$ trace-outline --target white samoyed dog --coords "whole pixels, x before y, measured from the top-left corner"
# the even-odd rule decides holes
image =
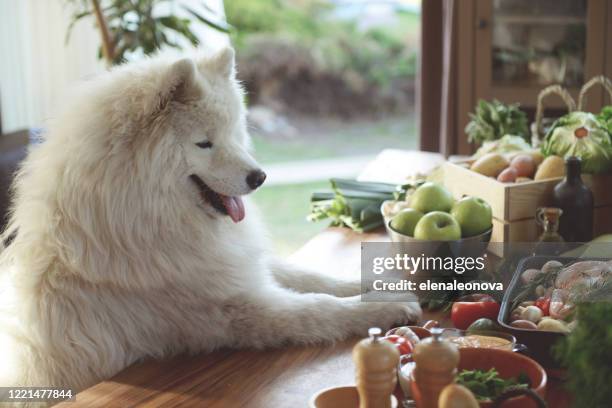
[[[249,153],[242,91],[234,76],[234,51],[230,47],[212,56],[170,60],[161,57],[123,66],[83,84],[81,91],[70,100],[70,105],[51,127],[44,143],[32,149],[15,178],[11,219],[3,238],[14,237],[0,256],[0,386],[58,386],[79,390],[112,376],[139,359],[164,357],[179,353],[207,352],[222,347],[260,348],[329,342],[366,334],[369,327],[415,322],[421,315],[418,303],[361,303],[359,281],[341,281],[325,275],[305,271],[270,256],[256,213],[244,197],[262,184],[266,176]]]

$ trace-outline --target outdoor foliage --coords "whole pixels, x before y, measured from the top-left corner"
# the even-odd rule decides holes
[[[416,50],[407,46],[403,33],[384,28],[359,29],[355,21],[343,20],[334,15],[334,5],[328,1],[316,0],[234,0],[226,2],[227,21],[235,28],[231,31],[232,42],[237,47],[239,62],[239,75],[245,82],[251,102],[268,104],[271,99],[279,101],[289,109],[318,114],[327,113],[347,115],[367,112],[378,109],[388,111],[398,105],[405,105],[412,92],[413,80],[416,69]],[[400,25],[418,24],[418,16],[406,12]]]
[[[85,18],[93,18],[101,34],[100,58],[104,58],[108,65],[120,64],[132,53],[151,54],[163,46],[178,48],[186,42],[196,45],[207,39],[197,38],[192,29],[194,24],[204,24],[217,30],[228,32],[238,52],[240,78],[245,81],[250,101],[310,114],[327,114],[348,116],[376,111],[389,112],[412,103],[413,79],[416,69],[416,51],[407,45],[401,27],[416,27],[419,17],[410,13],[404,13],[399,29],[386,27],[363,30],[358,28],[356,22],[337,18],[333,2],[323,0],[225,0],[226,15],[231,26],[212,12],[202,0],[199,13],[172,0],[66,0],[74,10],[72,21],[67,30],[67,41],[75,23]],[[159,10],[176,10],[180,7],[181,14]]]
[[[249,39],[255,34],[262,34],[309,49],[321,69],[334,71],[353,70],[365,76],[371,81],[381,84],[389,84],[393,78],[404,75],[415,75],[416,51],[408,49],[402,38],[381,28],[376,28],[364,31],[358,30],[354,21],[343,21],[332,17],[333,5],[327,1],[315,0],[261,0],[257,1],[243,0],[226,1],[227,20],[234,28],[231,34],[235,46],[242,51],[248,51]]]
[[[194,45],[198,45],[200,41],[190,28],[194,22],[205,24],[217,30],[227,32],[230,28],[224,21],[217,18],[213,15],[203,15],[188,7],[182,8],[194,18],[190,19],[180,17],[171,13],[162,15],[155,14],[153,9],[163,3],[171,4],[174,0],[66,0],[74,6],[74,11],[71,23],[67,31],[66,39],[68,42],[73,26],[81,19],[92,16],[96,18],[97,24],[101,32],[102,43],[99,50],[99,58],[104,57],[109,65],[123,62],[127,53],[141,51],[146,55],[150,55],[160,48],[165,45],[176,48],[181,48],[179,44],[168,34],[173,33],[187,40]],[[98,6],[103,17],[103,22],[95,15]]]

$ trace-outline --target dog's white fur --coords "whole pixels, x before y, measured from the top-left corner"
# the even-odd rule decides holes
[[[175,61],[159,58],[119,68],[87,83],[54,124],[43,144],[32,149],[15,179],[13,209],[5,238],[13,234],[15,238],[2,253],[0,276],[0,386],[67,386],[80,390],[112,375],[145,356],[156,358],[183,352],[206,352],[222,347],[276,347],[291,343],[327,342],[365,334],[369,326],[385,326],[417,320],[421,312],[417,303],[361,303],[359,282],[345,282],[298,269],[268,255],[255,209],[247,203],[247,219],[237,224],[204,202],[189,175],[196,174],[217,192],[232,196],[250,192],[244,176],[258,166],[246,150],[248,141],[241,90],[234,78],[234,52],[228,48],[213,57]],[[212,149],[201,149],[194,144],[206,140],[213,143]]]

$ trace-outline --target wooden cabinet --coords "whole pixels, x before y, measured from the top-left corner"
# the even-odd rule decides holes
[[[537,96],[541,89],[550,84],[559,83],[568,88],[576,100],[581,85],[593,76],[603,74],[612,78],[612,0],[463,0],[459,3],[456,15],[457,67],[457,94],[456,117],[458,133],[458,149],[460,153],[469,153],[472,149],[464,139],[463,130],[478,99],[496,99],[508,103],[518,102],[533,116]],[[605,103],[611,103],[602,88],[593,88],[588,94],[587,109],[591,111],[599,110]],[[560,99],[552,97],[545,102],[547,107],[562,110],[566,107]]]

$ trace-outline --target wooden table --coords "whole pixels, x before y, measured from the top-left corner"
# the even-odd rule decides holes
[[[110,380],[102,382],[78,394],[75,402],[61,404],[67,407],[128,407],[132,406],[165,407],[193,406],[206,407],[259,407],[264,408],[305,407],[312,394],[325,387],[354,383],[354,374],[351,351],[356,339],[330,346],[312,347],[290,347],[282,349],[265,351],[220,351],[210,354],[191,357],[180,357],[165,361],[147,361],[131,366]],[[315,237],[294,255],[294,259],[335,273],[340,276],[359,277],[360,245],[362,241],[379,241],[388,239],[383,233],[357,234],[345,229],[330,228]],[[567,397],[561,389],[558,381],[550,380],[548,399],[550,407],[563,407],[567,405]],[[449,317],[436,312],[425,312],[423,320],[435,319],[450,327]]]
[[[135,406],[158,407],[221,407],[225,408],[242,407],[267,408],[306,407],[311,395],[323,388],[339,385],[354,384],[354,368],[350,352],[358,338],[337,344],[317,347],[294,347],[265,351],[234,351],[228,350],[192,357],[179,357],[165,361],[147,361],[131,366],[110,380],[102,382],[78,394],[75,401],[59,405],[69,407],[126,407]],[[383,232],[364,234],[357,234],[347,229],[329,228],[319,234],[292,256],[294,261],[337,276],[359,278],[361,241],[388,241],[387,236]],[[438,156],[409,152],[402,163],[411,163],[417,171],[426,172],[433,161],[440,161]],[[569,399],[561,389],[559,381],[549,380],[548,397],[549,407],[566,407]],[[365,173],[368,179],[377,178],[389,165],[388,156],[398,155],[398,151],[387,151],[380,155],[379,165],[371,164]],[[448,316],[437,312],[424,312],[423,320],[437,319],[445,326],[451,326]]]

